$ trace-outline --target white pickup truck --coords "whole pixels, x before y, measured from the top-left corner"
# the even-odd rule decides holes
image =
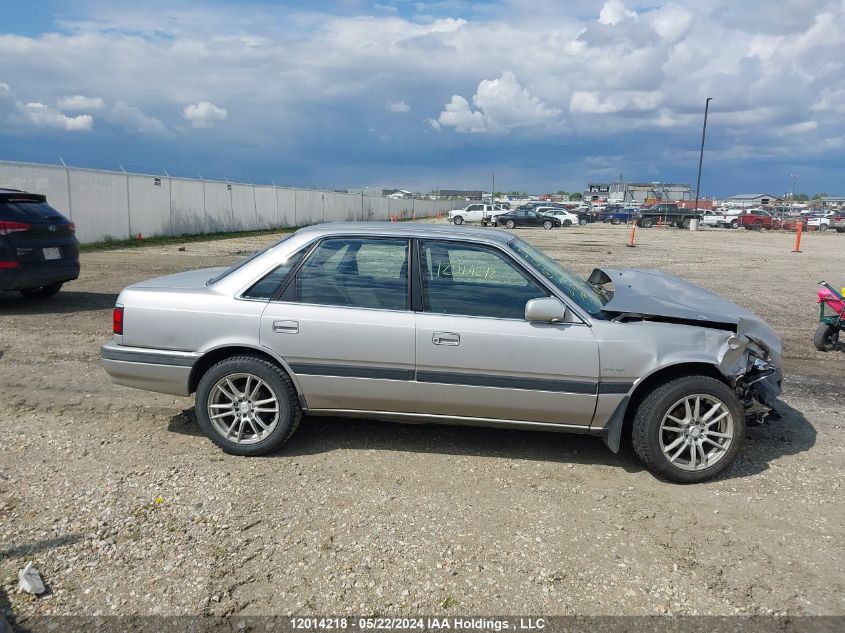
[[[738,228],[740,225],[740,221],[736,213],[726,214],[719,211],[707,210],[702,213],[700,224],[703,226],[723,227]]]
[[[507,212],[507,209],[502,209],[501,205],[494,205],[479,203],[469,205],[463,209],[450,211],[448,215],[449,221],[457,226],[466,223],[487,223],[495,225],[495,217],[500,214]]]

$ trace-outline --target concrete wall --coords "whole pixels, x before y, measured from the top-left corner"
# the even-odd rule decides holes
[[[280,228],[339,221],[385,221],[395,217],[404,219],[430,217],[446,212],[455,206],[455,202],[391,198],[308,189],[299,189],[85,169],[70,167],[0,161],[0,186],[45,194],[49,203],[76,223],[78,239],[84,243],[141,236],[173,235]]]

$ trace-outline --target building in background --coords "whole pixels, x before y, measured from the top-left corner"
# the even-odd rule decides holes
[[[438,194],[440,198],[462,198],[468,200],[481,200],[484,195],[484,192],[479,190],[439,190]]]
[[[643,204],[662,200],[667,201],[685,201],[694,199],[694,192],[689,184],[655,182],[643,183],[627,182],[620,180],[610,183],[589,183],[584,193],[584,200],[605,200],[614,202]]]
[[[729,206],[740,207],[748,207],[767,206],[771,204],[779,203],[783,201],[781,197],[763,193],[743,193],[728,197],[725,201]]]

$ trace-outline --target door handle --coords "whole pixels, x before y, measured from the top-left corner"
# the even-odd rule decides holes
[[[274,320],[272,326],[273,332],[278,333],[290,333],[294,334],[299,332],[299,325],[297,321],[291,320]]]
[[[433,344],[437,345],[458,346],[460,343],[460,336],[458,333],[444,332],[434,332],[432,339]]]

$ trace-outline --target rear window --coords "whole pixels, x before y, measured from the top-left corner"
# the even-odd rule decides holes
[[[0,200],[0,219],[30,221],[35,221],[51,219],[62,218],[62,214],[45,202],[9,199],[5,200]]]

